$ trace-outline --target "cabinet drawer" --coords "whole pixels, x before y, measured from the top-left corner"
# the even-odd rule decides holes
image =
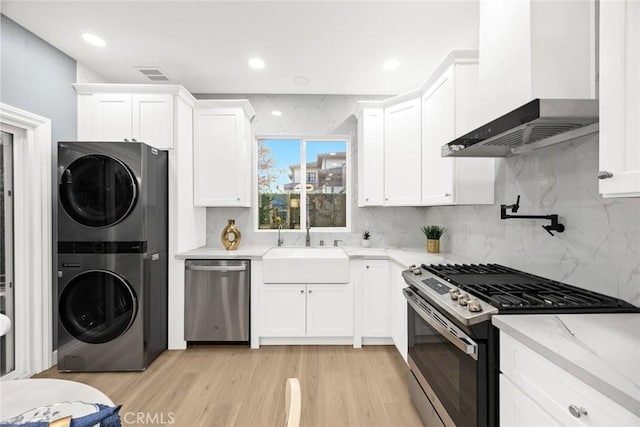
[[[640,426],[640,418],[568,372],[502,331],[500,337],[500,368],[502,373],[533,400],[563,425],[570,426]],[[568,408],[573,405],[578,408],[583,408],[587,412],[579,417],[573,416]]]

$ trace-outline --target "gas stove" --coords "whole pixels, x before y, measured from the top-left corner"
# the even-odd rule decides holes
[[[465,325],[471,325],[488,319],[494,314],[592,313],[637,312],[638,308],[622,300],[496,264],[459,264],[427,265],[423,264],[419,267],[413,266],[403,272],[404,281],[425,297],[435,303]]]

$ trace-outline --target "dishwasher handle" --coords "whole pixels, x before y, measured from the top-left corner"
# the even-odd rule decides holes
[[[230,271],[246,271],[246,264],[235,266],[213,266],[191,265],[185,265],[186,270],[199,271],[227,272]]]

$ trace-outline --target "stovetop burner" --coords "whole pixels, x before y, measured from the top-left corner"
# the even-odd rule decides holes
[[[637,311],[638,308],[622,300],[527,273],[496,264],[472,264],[426,265],[422,264],[422,268],[443,279],[495,307],[501,312],[516,311],[521,313],[546,311],[563,312],[622,312]]]

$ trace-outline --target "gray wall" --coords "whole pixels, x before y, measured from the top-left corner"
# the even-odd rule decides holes
[[[42,116],[51,120],[52,144],[52,182],[56,182],[57,148],[57,140],[75,140],[77,127],[77,105],[75,92],[71,84],[76,82],[76,61],[5,16],[0,14],[0,102]],[[52,264],[53,290],[53,338],[54,348],[57,348],[57,285],[57,259],[57,230],[55,226],[57,222],[56,195],[55,190],[52,194],[53,228],[53,260]]]
[[[71,84],[76,82],[76,61],[8,18],[1,14],[0,28],[0,102],[43,116],[51,120],[53,142],[60,140],[74,140],[76,136],[77,109],[75,92]]]

